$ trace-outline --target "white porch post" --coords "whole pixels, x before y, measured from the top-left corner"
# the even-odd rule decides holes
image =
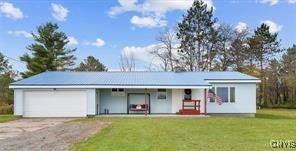
[[[88,116],[92,116],[96,115],[96,89],[87,89],[87,114]]]
[[[96,92],[96,108],[95,106],[96,110],[96,114],[99,115],[100,113],[100,90],[97,89]]]

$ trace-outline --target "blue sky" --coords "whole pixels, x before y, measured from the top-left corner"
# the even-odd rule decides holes
[[[181,16],[192,3],[192,0],[125,0],[102,0],[98,1],[90,0],[78,0],[74,1],[66,0],[52,1],[8,0],[6,1],[0,0],[0,51],[11,58],[10,61],[14,68],[20,71],[26,70],[25,65],[12,59],[19,60],[20,56],[27,52],[26,47],[33,42],[32,38],[28,33],[36,31],[36,27],[48,21],[56,22],[60,27],[71,39],[71,43],[70,48],[76,48],[77,63],[88,56],[92,55],[98,58],[110,69],[119,69],[119,55],[124,51],[131,51],[136,53],[137,62],[140,64],[137,68],[146,68],[149,61],[151,61],[151,57],[147,52],[158,42],[154,39],[160,31],[167,27],[173,27],[181,20]],[[283,47],[288,47],[296,42],[296,0],[203,0],[210,6],[214,7],[214,14],[219,20],[219,24],[225,23],[230,24],[239,29],[244,28],[247,26],[252,29],[256,28],[261,22],[265,22],[271,26],[271,32],[278,32]]]

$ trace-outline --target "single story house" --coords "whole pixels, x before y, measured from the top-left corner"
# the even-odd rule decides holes
[[[10,84],[10,88],[14,89],[14,114],[18,116],[29,117],[82,117],[99,115],[104,114],[177,114],[184,115],[207,114],[230,114],[253,115],[256,113],[256,84],[261,81],[254,77],[238,72],[45,72]],[[218,99],[222,104],[217,103]]]

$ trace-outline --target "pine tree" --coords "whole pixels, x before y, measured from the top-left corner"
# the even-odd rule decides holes
[[[234,59],[232,55],[233,48],[232,50],[231,47],[232,49],[231,45],[234,40],[235,36],[234,37],[235,32],[232,26],[225,24],[223,24],[219,26],[217,30],[218,32],[218,39],[217,46],[218,50],[214,61],[215,65],[214,68],[215,70],[224,71],[229,70],[229,67],[234,63]]]
[[[249,50],[248,43],[249,29],[245,29],[240,31],[235,31],[234,36],[234,38],[231,44],[230,51],[231,52],[230,54],[232,58],[233,64],[233,70],[241,72],[244,72],[246,67],[246,64],[249,59],[253,54],[251,54]]]
[[[284,95],[284,101],[288,101],[289,100],[293,101],[294,104],[296,104],[296,46],[295,43],[292,47],[288,48],[286,53],[284,54],[283,54],[281,62],[283,66],[283,76],[284,82],[282,82],[286,85],[285,88],[287,88],[283,91]]]
[[[269,28],[269,26],[263,23],[254,31],[255,33],[249,40],[250,51],[254,54],[254,59],[258,62],[260,70],[260,75],[261,81],[259,89],[259,103],[264,104],[264,100],[262,100],[264,95],[263,91],[265,82],[264,75],[264,66],[270,58],[276,54],[277,53],[281,51],[280,47],[280,43],[277,38],[279,34],[275,33],[270,33]]]
[[[79,67],[76,68],[75,71],[107,71],[107,69],[99,60],[92,56],[88,56],[86,60],[85,58],[84,62],[81,62],[79,66]]]
[[[8,58],[7,60],[1,52],[0,53],[0,75],[4,74],[10,71],[11,69],[11,65],[9,65],[8,60]]]
[[[57,30],[59,29],[58,25],[54,23],[48,22],[43,25],[39,26],[37,30],[37,34],[32,33],[35,43],[31,44],[27,48],[30,52],[30,54],[27,53],[20,57],[21,60],[27,63],[28,71],[21,73],[24,78],[32,76],[45,71],[50,71],[65,70],[74,64],[76,58],[71,54],[77,49],[69,49],[65,47],[69,41],[65,33]]]
[[[213,9],[208,9],[207,5],[202,2],[197,0],[193,3],[192,7],[188,10],[186,15],[183,16],[183,20],[178,24],[177,36],[181,43],[179,52],[182,54],[182,58],[185,59],[186,64],[189,71],[198,71],[211,70],[212,62],[216,53],[215,46],[217,39],[217,32],[214,26],[217,21],[217,19],[213,17]]]
[[[13,82],[14,80],[15,74],[13,70],[12,69],[11,65],[9,63],[8,58],[7,60],[1,52],[0,55],[0,107],[2,103],[12,104],[13,102],[13,90],[11,89],[9,89],[9,84]]]

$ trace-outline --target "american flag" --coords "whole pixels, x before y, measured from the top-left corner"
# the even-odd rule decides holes
[[[217,96],[216,97],[216,101],[220,106],[223,102],[223,101],[221,97]]]
[[[210,98],[211,98],[215,99],[218,104],[221,105],[223,102],[222,98],[214,93],[211,89],[209,89],[207,97]]]

